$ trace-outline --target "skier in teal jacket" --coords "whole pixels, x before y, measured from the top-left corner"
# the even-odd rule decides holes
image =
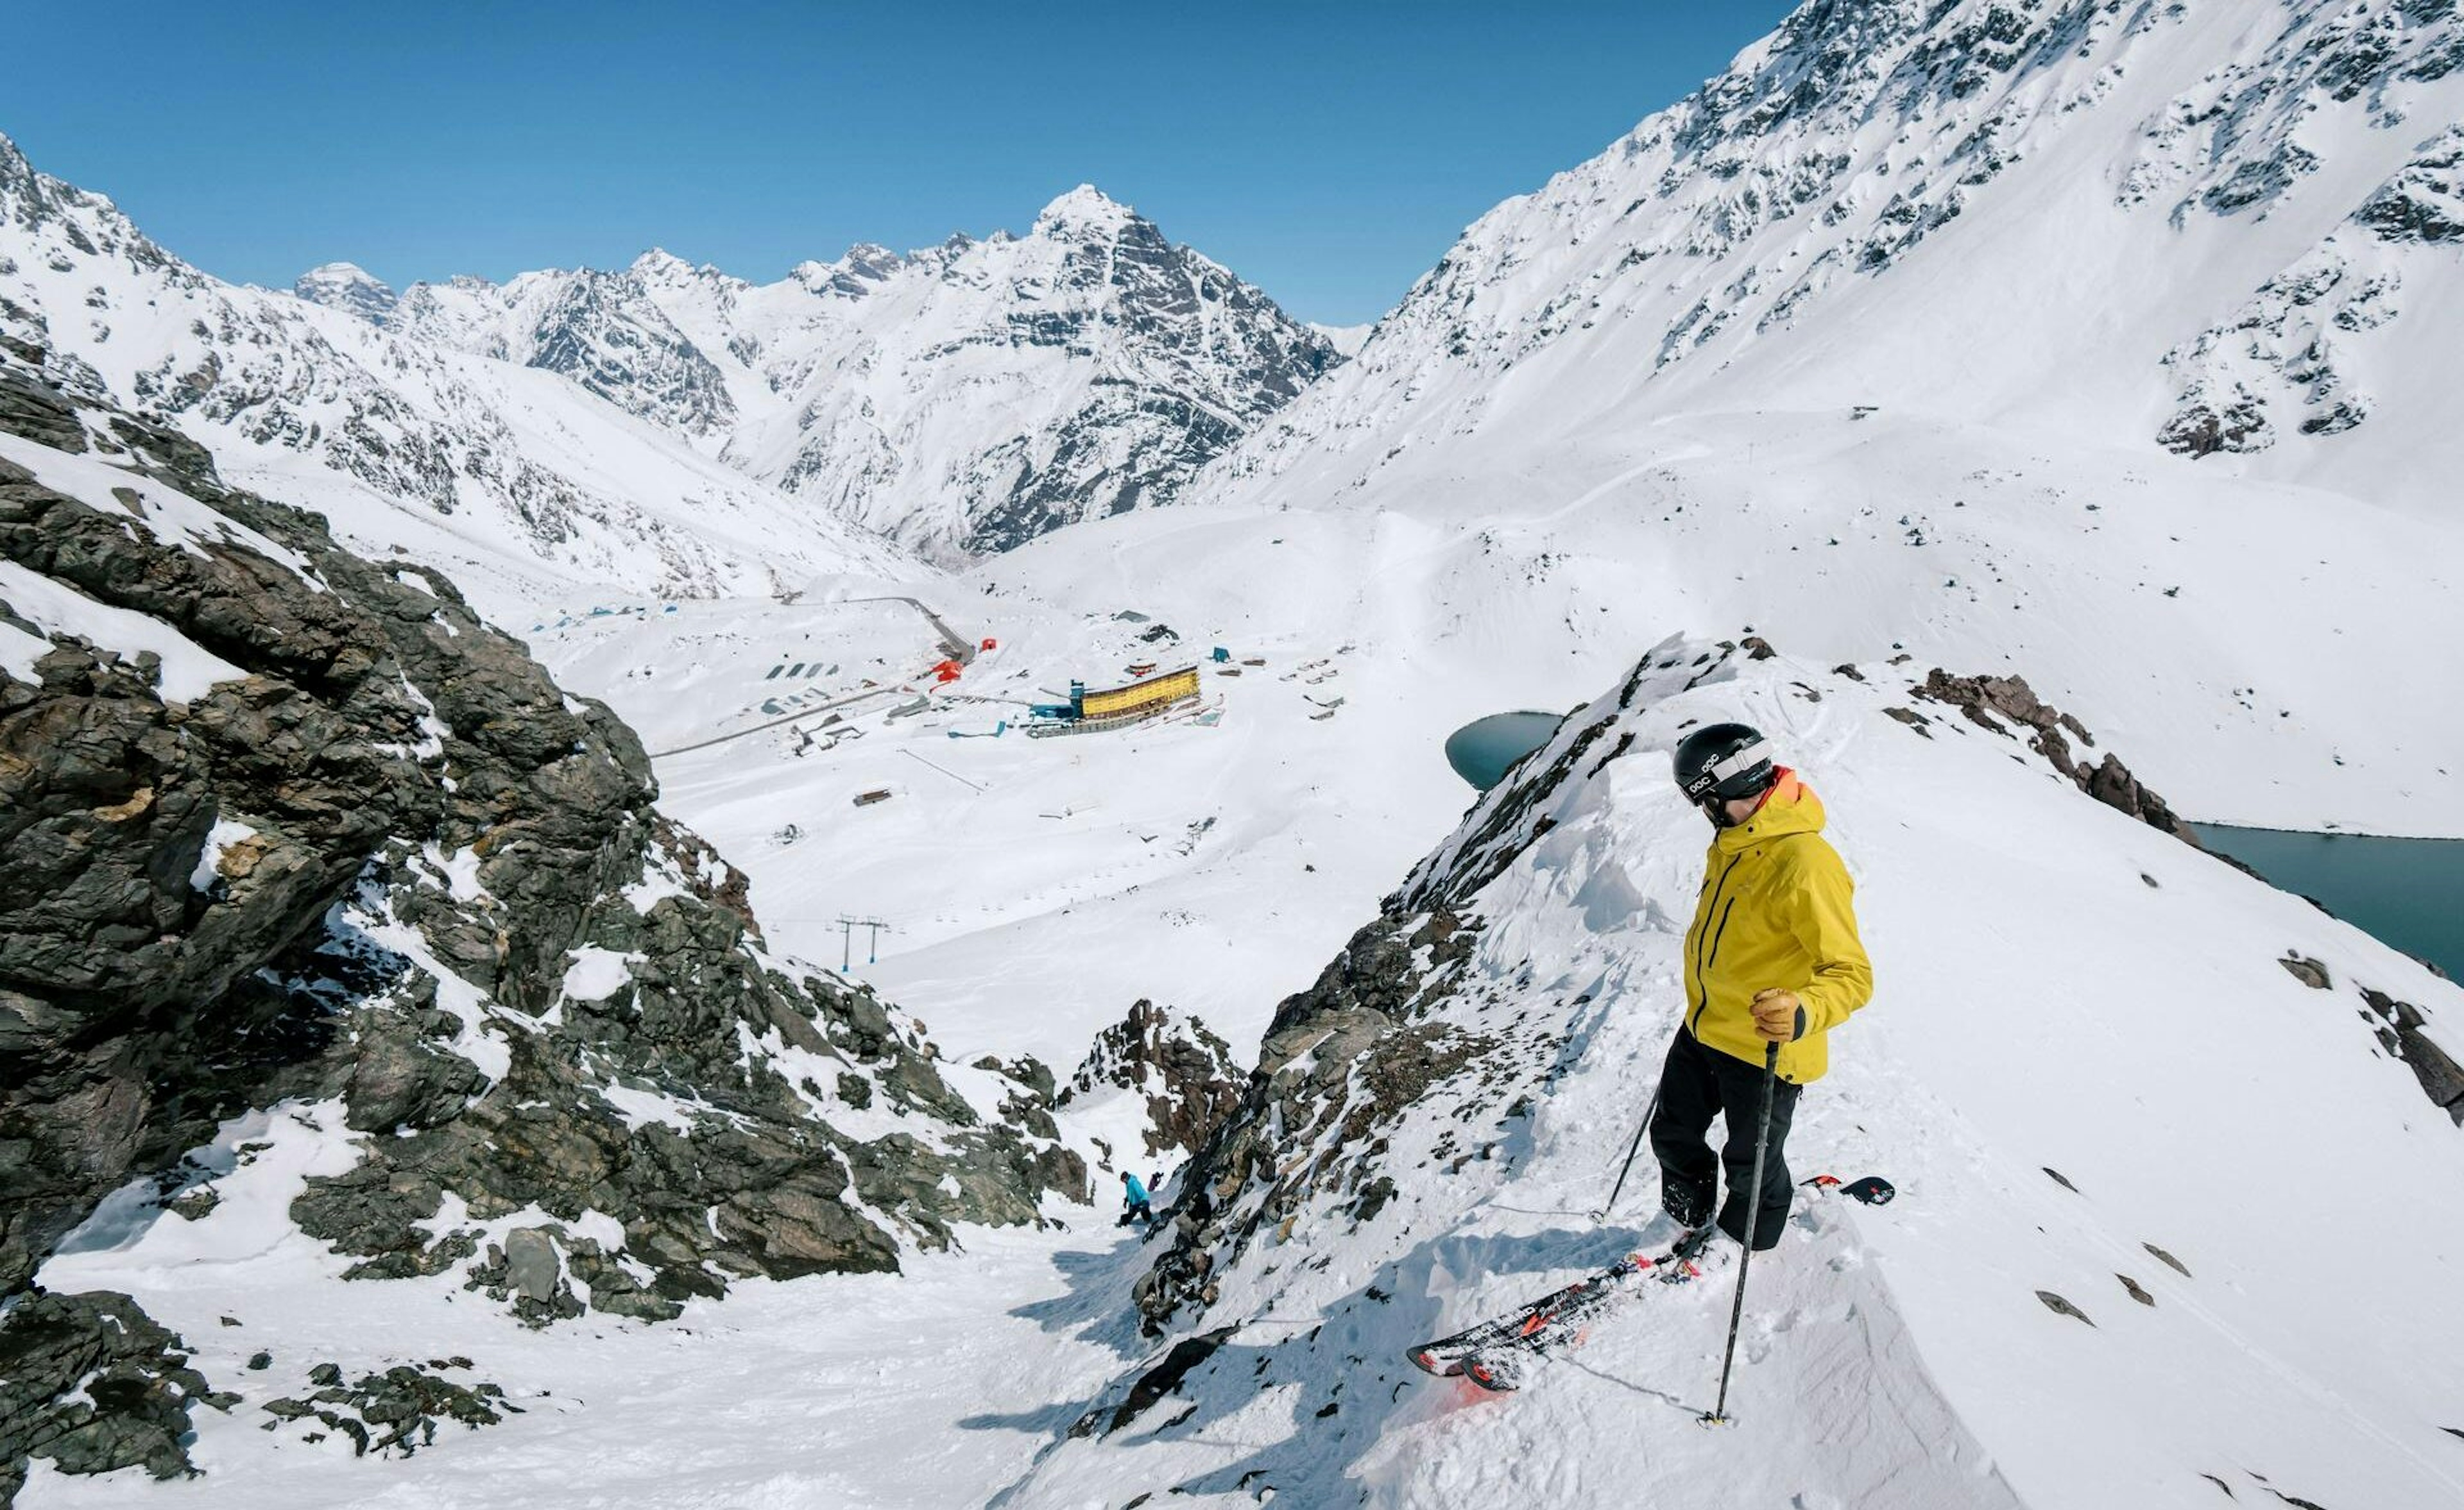
[[[1155,1223],[1148,1191],[1133,1173],[1123,1170],[1121,1176],[1124,1186],[1126,1209],[1121,1219],[1121,1225],[1134,1219],[1141,1221],[1148,1231],[1152,1231]]]

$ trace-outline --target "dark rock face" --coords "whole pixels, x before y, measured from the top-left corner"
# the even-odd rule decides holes
[[[2450,129],[2371,196],[2352,217],[2382,241],[2429,245],[2464,240],[2464,126]]]
[[[2027,743],[2089,796],[2198,848],[2198,840],[2160,798],[2138,781],[2117,756],[2108,752],[2093,766],[2072,754],[2066,733],[2091,748],[2096,740],[2077,719],[2043,703],[2021,677],[1954,677],[1936,667],[1923,685],[1912,689],[1914,695],[1955,707],[1974,724],[1997,733],[2010,733],[2004,719],[2032,731]]]
[[[1097,1434],[1110,1435],[1133,1423],[1141,1414],[1177,1390],[1186,1377],[1217,1352],[1238,1328],[1226,1327],[1179,1340],[1154,1368],[1141,1374],[1118,1404],[1108,1410],[1098,1407],[1071,1425],[1068,1434],[1076,1439]]]
[[[89,599],[168,625],[242,673],[185,701],[165,698],[156,660],[56,633],[29,682],[0,674],[0,1295],[22,1291],[57,1238],[132,1175],[166,1171],[230,1116],[285,1099],[336,1104],[346,1127],[375,1133],[356,1169],[311,1181],[292,1211],[302,1230],[360,1258],[355,1278],[460,1272],[535,1324],[595,1309],[656,1320],[740,1277],[895,1269],[902,1241],[943,1245],[955,1221],[1034,1222],[1045,1188],[1084,1199],[1084,1170],[1053,1143],[983,1119],[943,1082],[918,1032],[870,994],[766,952],[747,915],[744,878],[651,807],[656,791],[637,739],[603,706],[570,698],[433,571],[373,565],[335,546],[319,517],[223,489],[205,454],[171,432],[107,411],[78,432],[121,436],[114,461],[210,507],[221,536],[182,535],[128,488],[102,498],[69,496],[0,462],[0,557]],[[38,440],[95,411],[58,389],[17,379],[8,409]],[[451,1192],[480,1222],[537,1209],[493,1257],[476,1227],[424,1232]],[[177,1210],[211,1220],[212,1185],[190,1180]],[[0,1344],[18,1338],[22,1305],[0,1327]]]
[[[585,270],[572,275],[539,311],[530,333],[526,364],[561,373],[618,405],[698,437],[732,424],[736,411],[719,369],[648,298],[637,274]]]
[[[1262,1045],[1260,1062],[1235,1112],[1190,1165],[1174,1245],[1137,1283],[1134,1299],[1149,1333],[1158,1333],[1181,1305],[1213,1303],[1212,1273],[1266,1233],[1295,1218],[1310,1195],[1331,1192],[1352,1195],[1352,1219],[1370,1220],[1392,1195],[1393,1183],[1380,1170],[1386,1143],[1378,1134],[1435,1083],[1477,1066],[1495,1045],[1449,1024],[1419,1020],[1452,991],[1473,946],[1474,928],[1449,910],[1418,915],[1390,911],[1358,931],[1311,987],[1280,1004]],[[1292,1149],[1323,1146],[1313,1159],[1292,1160]]]
[[[1226,1042],[1198,1020],[1182,1018],[1144,998],[1134,1003],[1124,1019],[1102,1032],[1058,1101],[1063,1105],[1106,1085],[1139,1092],[1150,1112],[1143,1152],[1152,1157],[1169,1149],[1196,1153],[1239,1103],[1243,1080]]]
[[[158,1480],[192,1473],[181,1443],[194,1402],[228,1411],[237,1397],[217,1393],[191,1368],[182,1340],[154,1323],[130,1298],[109,1291],[78,1294],[25,1297],[0,1324],[0,1504],[13,1503],[30,1457],[50,1458],[64,1472],[87,1474],[142,1466]]]
[[[2367,1009],[2363,1018],[2372,1025],[2384,1048],[2410,1067],[2425,1095],[2464,1127],[2464,1069],[2424,1032],[2426,1018],[2419,1008],[2369,987],[2360,989]]]

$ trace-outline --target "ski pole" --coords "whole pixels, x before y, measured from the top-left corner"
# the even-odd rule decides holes
[[[1773,1042],[1767,1045],[1753,1167],[1747,1214],[1745,1235],[1715,1410],[1702,1418],[1703,1424],[1727,1424],[1725,1404],[1741,1320],[1746,1284],[1763,1196],[1762,1188],[1774,1100],[1779,1043]]]
[[[1609,1197],[1604,1205],[1591,1213],[1591,1220],[1603,1221],[1616,1205],[1636,1156],[1653,1119],[1661,1090],[1656,1084],[1653,1096],[1635,1135]]]

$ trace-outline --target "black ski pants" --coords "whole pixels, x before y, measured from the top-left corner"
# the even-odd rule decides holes
[[[1663,1207],[1686,1226],[1700,1225],[1717,1193],[1719,1170],[1726,1166],[1727,1198],[1719,1208],[1718,1226],[1731,1237],[1744,1242],[1746,1222],[1745,1188],[1751,1183],[1764,1069],[1701,1044],[1682,1026],[1668,1050],[1650,1130],[1652,1145],[1661,1168]],[[1801,1086],[1775,1078],[1759,1212],[1755,1219],[1754,1249],[1761,1252],[1777,1245],[1790,1210],[1793,1186],[1783,1151]],[[1716,1160],[1705,1137],[1713,1119],[1726,1112],[1726,1141]]]

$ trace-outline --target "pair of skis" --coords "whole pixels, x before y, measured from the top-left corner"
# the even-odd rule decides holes
[[[1600,1271],[1542,1297],[1520,1309],[1409,1349],[1405,1356],[1417,1367],[1433,1375],[1465,1377],[1486,1390],[1513,1391],[1548,1358],[1580,1342],[1591,1320],[1612,1307],[1621,1296],[1649,1280],[1675,1285],[1701,1277],[1700,1258],[1717,1229],[1708,1225],[1686,1232],[1664,1255],[1631,1254]],[[1826,1173],[1802,1182],[1820,1191],[1835,1192],[1868,1204],[1885,1204],[1897,1193],[1888,1180],[1870,1175],[1846,1185]]]

